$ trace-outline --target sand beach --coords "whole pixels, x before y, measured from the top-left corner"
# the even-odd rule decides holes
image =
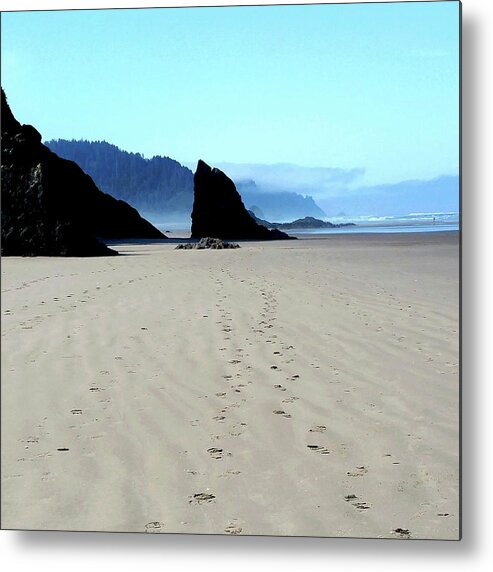
[[[175,243],[117,244],[121,256],[96,258],[2,258],[2,528],[31,529],[359,537],[457,539],[459,531],[459,233],[412,234],[316,236],[295,241],[241,243],[241,249],[220,251],[175,250]]]

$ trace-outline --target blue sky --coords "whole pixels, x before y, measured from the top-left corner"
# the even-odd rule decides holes
[[[355,184],[388,183],[458,173],[459,133],[458,103],[459,7],[457,2],[293,6],[2,13],[2,83],[14,113],[21,122],[34,124],[46,140],[53,138],[103,139],[130,151],[170,156],[182,162],[194,163],[199,157],[211,163],[291,163],[303,166],[363,170]]]

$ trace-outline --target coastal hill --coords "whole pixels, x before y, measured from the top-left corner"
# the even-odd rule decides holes
[[[283,190],[277,190],[275,191],[264,188],[255,181],[250,179],[234,179],[237,188],[242,197],[245,204],[252,210],[252,206],[260,209],[264,216],[272,220],[289,220],[294,218],[307,216],[320,217],[324,217],[325,213],[317,204],[312,196],[302,194],[298,192]]]
[[[194,205],[193,203],[191,234],[192,238],[213,237],[223,239],[237,239],[268,240],[291,239],[288,235],[279,230],[270,230],[255,221],[245,207],[233,181],[217,168],[212,168],[200,159],[194,177]]]
[[[75,163],[59,157],[42,144],[40,134],[32,125],[21,125],[13,115],[3,90],[1,94],[1,147],[2,157],[1,174],[2,188],[1,237],[2,255],[27,256],[96,256],[117,254],[98,240],[122,238],[167,238],[140,215],[133,207],[100,191],[90,177]]]
[[[97,186],[103,191],[132,205],[148,218],[175,220],[188,220],[192,209],[194,193],[193,171],[167,156],[155,156],[149,159],[145,158],[139,153],[127,152],[112,144],[102,141],[68,140],[60,139],[47,141],[46,145],[60,156],[75,162],[92,177]],[[243,179],[239,180],[233,179],[245,205],[251,208],[255,206],[261,210],[264,216],[272,220],[289,220],[293,218],[308,216],[324,217],[325,213],[315,202],[312,197],[295,192],[279,190],[275,192],[258,185],[254,180]]]
[[[253,211],[249,210],[248,212],[256,222],[270,229],[283,229],[287,230],[294,229],[310,229],[333,228],[338,228],[352,226],[357,226],[353,223],[340,223],[336,224],[311,217],[305,217],[302,219],[297,219],[291,222],[281,223],[264,220],[258,217]]]
[[[169,217],[189,217],[192,209],[193,197],[193,172],[173,159],[163,156],[156,156],[148,160],[139,153],[127,152],[105,141],[65,140],[60,139],[46,142],[47,146],[60,156],[75,162],[91,176],[100,189],[116,198],[126,201],[142,213],[164,214]]]

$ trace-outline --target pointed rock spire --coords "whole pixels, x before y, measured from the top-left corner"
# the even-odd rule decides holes
[[[245,207],[233,181],[226,176],[221,170],[211,167],[203,161],[199,159],[194,177],[194,201],[192,215],[191,237],[195,238],[212,237],[224,239],[278,240],[293,238],[278,230],[269,230],[255,221]]]

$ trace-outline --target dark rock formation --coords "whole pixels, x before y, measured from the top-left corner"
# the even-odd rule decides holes
[[[199,243],[183,243],[178,245],[175,249],[233,249],[240,248],[239,244],[224,242],[223,240],[216,238],[205,237],[200,239]]]
[[[253,219],[257,222],[257,224],[261,225],[267,228],[272,228],[272,225],[276,225],[280,223],[272,223],[262,218],[255,214],[255,212],[251,210],[248,210],[248,212]]]
[[[239,239],[266,240],[289,239],[288,235],[278,230],[272,231],[256,223],[246,209],[238,192],[232,180],[227,177],[220,169],[213,169],[203,161],[199,160],[194,178],[194,205],[193,203],[191,234],[192,238],[199,238],[212,236],[224,239]]]
[[[305,229],[328,228],[337,228],[351,226],[355,226],[355,223],[333,223],[325,221],[312,217],[304,217],[304,218],[295,220],[291,222],[283,223],[267,223],[269,228],[290,229]]]
[[[1,100],[1,245],[2,255],[35,256],[95,256],[117,254],[97,239],[140,238],[166,238],[163,234],[140,216],[136,210],[127,204],[101,192],[90,178],[73,162],[60,158],[41,143],[41,134],[31,125],[21,125],[13,116],[2,89]]]
[[[285,223],[270,222],[259,218],[252,211],[248,211],[250,215],[259,224],[271,229],[305,229],[328,228],[338,228],[352,226],[357,226],[353,223],[340,223],[336,224],[311,217],[306,217]]]

